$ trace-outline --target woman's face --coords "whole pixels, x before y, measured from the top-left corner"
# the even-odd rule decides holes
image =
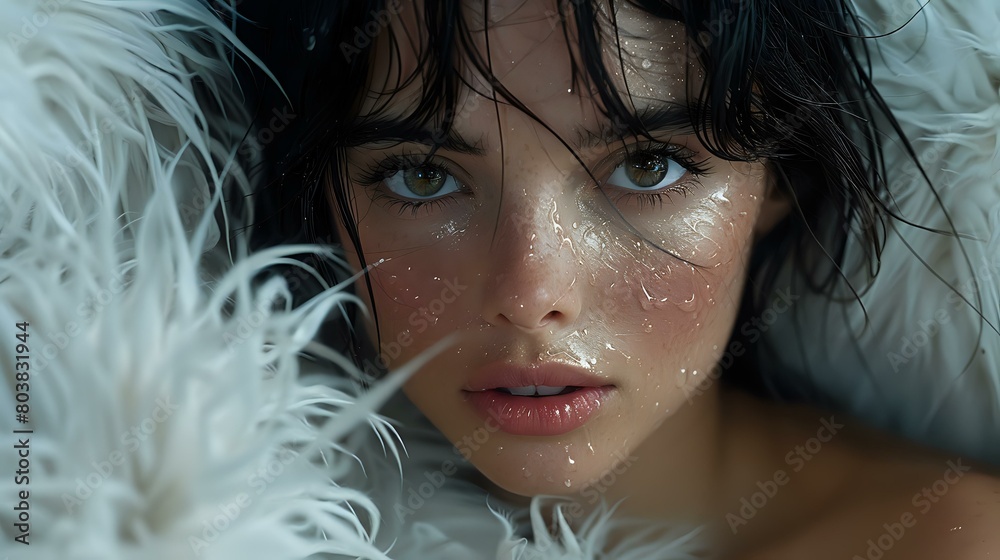
[[[685,96],[700,73],[685,68],[686,41],[682,24],[655,20],[622,5],[618,17],[626,71],[620,71],[617,50],[605,55],[624,99],[626,83],[637,114],[643,115],[656,140],[617,138],[615,126],[601,115],[594,97],[572,85],[570,55],[553,2],[491,2],[490,53],[495,75],[541,122],[503,101],[468,92],[459,105],[451,140],[425,163],[429,147],[419,141],[370,145],[348,151],[349,196],[366,261],[379,264],[369,271],[379,320],[382,360],[393,370],[450,334],[459,333],[457,341],[414,375],[405,386],[406,394],[479,470],[504,489],[524,495],[572,493],[611,470],[684,405],[720,358],[733,326],[764,191],[763,164],[735,164],[711,156],[686,127]],[[404,76],[415,70],[415,55],[403,45],[400,62],[379,53],[373,73],[376,91],[367,97],[362,113],[375,110],[400,68]],[[379,110],[381,116],[405,117],[420,88],[412,83]],[[393,24],[397,37],[417,36],[416,7],[407,3]],[[490,94],[486,80],[472,78],[480,92]],[[360,261],[349,244],[345,244],[355,267]],[[597,183],[574,156],[574,150],[597,179]],[[485,34],[475,35],[485,54]],[[341,239],[348,239],[343,223],[338,225]],[[368,296],[362,279],[357,293]]]

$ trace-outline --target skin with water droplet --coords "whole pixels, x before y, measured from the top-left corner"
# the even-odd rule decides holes
[[[760,177],[733,172],[734,164],[710,156],[692,135],[668,135],[663,139],[695,152],[714,172],[692,183],[688,195],[673,194],[661,204],[640,205],[616,192],[602,193],[552,130],[597,129],[603,118],[595,105],[571,87],[570,59],[560,34],[530,33],[513,26],[497,29],[497,43],[515,51],[497,60],[518,61],[497,75],[551,130],[507,105],[484,102],[455,122],[456,133],[466,138],[482,138],[489,155],[481,157],[440,150],[437,156],[460,163],[470,194],[443,205],[425,205],[413,215],[380,205],[360,185],[353,193],[358,234],[367,257],[388,259],[370,274],[375,300],[370,302],[364,278],[357,283],[357,295],[378,312],[380,333],[367,323],[370,340],[380,340],[401,365],[451,333],[462,334],[461,351],[444,351],[405,383],[406,396],[454,443],[483,425],[463,399],[461,387],[486,362],[502,360],[514,363],[557,362],[584,368],[616,385],[618,398],[565,440],[588,450],[568,457],[565,448],[546,441],[510,437],[500,431],[490,434],[490,452],[473,453],[472,462],[487,477],[511,491],[528,495],[561,491],[571,466],[574,481],[597,477],[609,467],[612,454],[650,436],[664,409],[685,398],[669,379],[681,367],[705,369],[715,357],[706,348],[727,342],[734,306],[717,305],[692,321],[691,314],[704,309],[706,301],[739,301],[743,268],[758,210],[755,193],[763,191]],[[679,101],[688,88],[687,77],[699,80],[700,71],[673,62],[684,45],[658,45],[629,57],[628,70],[620,79],[632,81],[648,100]],[[348,171],[381,162],[397,149],[348,149]],[[376,58],[371,83],[390,85],[399,69],[416,68],[416,60],[402,60],[397,67]],[[464,286],[462,292],[431,318],[418,313],[442,300],[443,282]],[[597,170],[599,162],[612,160],[609,148],[586,153],[586,164],[607,179],[611,170]],[[557,318],[540,328],[523,324],[526,317],[543,317],[553,310]],[[377,108],[378,91],[360,106],[360,113]],[[347,259],[360,267],[360,260],[347,243]],[[406,107],[393,100],[387,109],[405,113]],[[341,239],[350,239],[335,213]],[[536,10],[541,3],[522,3],[524,11]],[[649,60],[654,71],[643,73],[642,60]],[[539,83],[539,63],[549,83]],[[399,344],[399,333],[408,333],[407,344]],[[541,31],[551,31],[542,16]]]

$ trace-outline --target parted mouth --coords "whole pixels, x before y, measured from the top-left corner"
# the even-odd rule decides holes
[[[522,366],[503,361],[498,361],[486,365],[474,374],[463,390],[469,392],[479,392],[493,390],[517,396],[538,397],[556,396],[573,392],[585,388],[612,386],[611,382],[580,368],[556,362],[552,362]]]
[[[517,396],[540,397],[553,396],[565,394],[575,391],[582,387],[576,386],[561,386],[529,385],[521,387],[497,387],[495,390]]]
[[[584,425],[608,403],[615,399],[616,387],[610,380],[595,375],[578,367],[552,362],[522,366],[502,361],[489,364],[477,372],[463,390],[463,398],[485,422],[494,422],[498,429],[515,436],[537,437],[556,436],[568,433]]]

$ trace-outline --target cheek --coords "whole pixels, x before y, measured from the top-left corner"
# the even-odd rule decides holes
[[[634,425],[650,425],[676,409],[716,365],[730,335],[742,294],[754,227],[759,211],[762,181],[756,176],[735,175],[733,180],[716,185],[713,191],[697,200],[686,212],[663,220],[662,231],[671,231],[667,247],[657,246],[634,235],[613,235],[604,228],[595,228],[584,235],[584,244],[592,255],[602,255],[590,272],[590,283],[593,289],[588,347],[601,352],[607,370],[627,372],[623,389],[636,400],[626,413],[635,419]]]
[[[738,307],[755,221],[759,212],[761,181],[759,176],[739,174],[711,186],[707,193],[690,199],[668,214],[662,212],[655,218],[638,213],[626,217],[639,235],[613,235],[597,225],[584,233],[583,243],[593,255],[600,255],[590,273],[590,284],[597,289],[593,302],[599,304],[599,317],[632,327],[630,334],[648,343],[675,346],[697,340],[702,329],[730,321]]]
[[[371,340],[380,340],[382,365],[389,368],[401,365],[450,332],[468,329],[476,320],[467,295],[468,289],[477,274],[466,259],[460,258],[464,230],[444,240],[432,228],[425,231],[386,234],[386,228],[369,227],[361,223],[359,228],[366,259],[370,264],[369,276],[372,287],[372,297],[362,276],[356,283],[356,292],[368,306],[377,312],[379,333],[376,339],[373,320],[366,323]],[[357,266],[357,254],[350,250],[352,265]]]

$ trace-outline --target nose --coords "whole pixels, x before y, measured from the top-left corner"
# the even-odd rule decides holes
[[[495,326],[512,326],[524,332],[551,331],[560,330],[574,324],[582,311],[581,287],[577,285],[577,278],[580,273],[578,250],[570,236],[572,229],[562,227],[565,216],[561,216],[558,197],[555,193],[533,192],[529,189],[517,200],[506,199],[502,206],[489,256],[492,276],[484,306],[484,320]]]

